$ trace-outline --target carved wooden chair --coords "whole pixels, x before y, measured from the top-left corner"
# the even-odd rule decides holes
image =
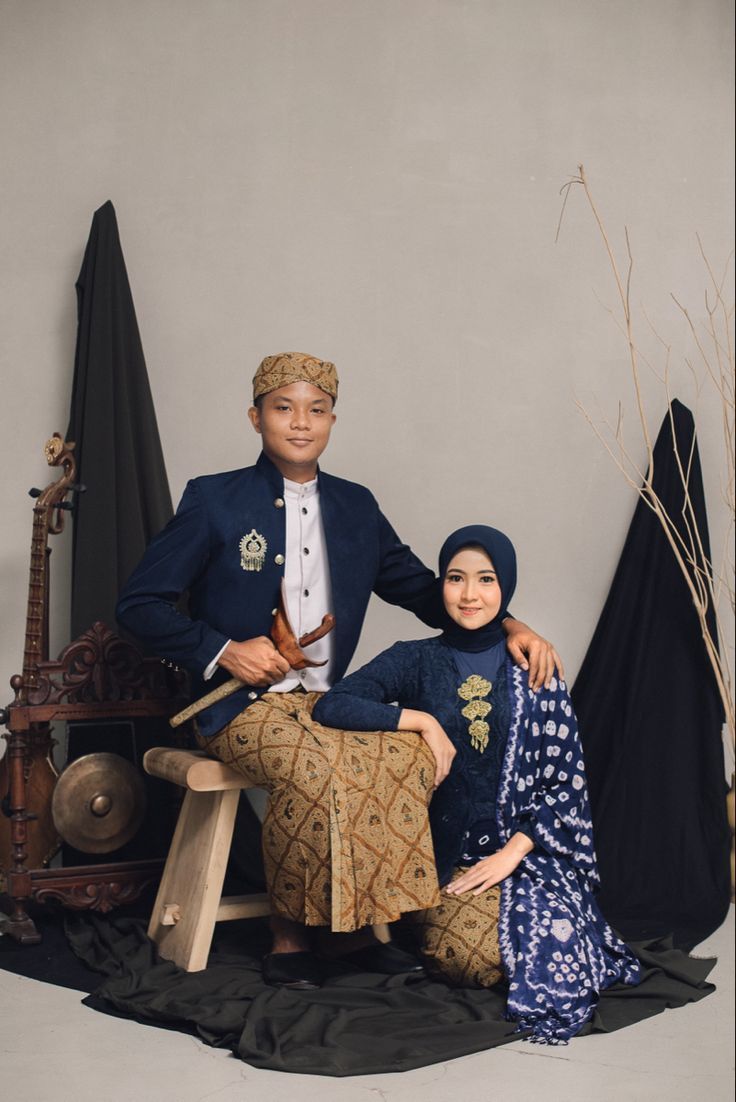
[[[57,774],[51,755],[54,742],[50,725],[56,721],[95,721],[139,717],[167,717],[180,710],[187,700],[186,675],[163,664],[159,659],[145,657],[100,621],[62,651],[57,661],[41,661],[34,664],[32,677],[17,675],[10,680],[16,699],[1,714],[7,728],[7,750],[3,764],[8,776],[8,792],[5,802],[6,817],[0,816],[0,879],[4,868],[4,893],[9,904],[9,919],[2,929],[25,944],[41,940],[27,909],[30,900],[40,903],[53,899],[70,908],[105,911],[136,899],[145,887],[159,878],[164,862],[158,858],[53,868],[47,867],[60,842],[50,806]]]
[[[53,796],[59,792],[59,775],[51,754],[55,743],[51,724],[58,721],[92,722],[130,720],[140,717],[170,717],[187,703],[187,676],[156,659],[143,657],[136,647],[120,638],[104,624],[98,621],[63,650],[56,661],[49,658],[49,537],[63,531],[66,513],[72,506],[67,497],[84,488],[75,484],[74,445],[56,433],[46,442],[44,450],[48,465],[63,472],[43,490],[30,489],[34,502],[27,610],[22,672],[10,679],[15,698],[0,714],[0,722],[6,725],[7,752],[0,761],[0,901],[10,916],[2,931],[28,944],[41,940],[27,909],[31,900],[39,903],[54,899],[71,908],[106,911],[136,898],[145,886],[158,878],[164,861],[149,859],[49,868],[62,842],[52,808]],[[109,813],[113,799],[102,792],[90,800],[89,814],[103,817]],[[111,845],[87,852],[109,852],[115,848]]]

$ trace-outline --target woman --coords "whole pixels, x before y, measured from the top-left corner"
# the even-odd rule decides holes
[[[516,556],[506,535],[486,526],[470,526],[454,532],[441,548],[440,569],[447,620],[441,637],[398,643],[334,687],[316,706],[313,718],[325,725],[356,730],[417,730],[434,754],[436,769],[430,815],[442,903],[417,915],[426,955],[451,981],[491,986],[505,974],[509,986],[507,1012],[535,1042],[565,1044],[592,1015],[599,992],[617,982],[638,983],[640,972],[637,960],[606,923],[593,900],[598,883],[581,745],[565,684],[552,678],[548,687],[532,692],[522,672],[506,659],[501,625],[516,586]]]

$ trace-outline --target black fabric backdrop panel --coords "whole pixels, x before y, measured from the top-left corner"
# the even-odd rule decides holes
[[[72,638],[100,619],[114,628],[114,610],[120,588],[141,557],[149,541],[172,516],[172,505],[145,361],[113,204],[108,201],[95,212],[81,270],[77,281],[78,329],[69,427],[65,437],[75,442],[79,481],[88,487],[77,499],[74,522],[72,600]]]
[[[647,504],[639,500],[606,603],[572,693],[584,747],[602,886],[599,902],[608,920],[628,939],[674,934],[677,944],[690,948],[717,928],[725,916],[730,900],[729,835],[726,815],[721,703],[689,591],[658,521]],[[672,405],[672,423],[666,415],[654,449],[654,487],[682,532],[684,493],[673,446],[675,440],[685,468],[691,455],[689,491],[707,559],[711,556],[700,462],[691,412],[676,400]]]

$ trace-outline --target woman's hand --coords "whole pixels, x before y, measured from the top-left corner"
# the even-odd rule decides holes
[[[502,849],[478,862],[446,886],[445,891],[452,896],[471,891],[473,895],[478,895],[502,881],[512,874],[524,856],[533,850],[533,842],[524,834],[518,831]]]
[[[502,627],[506,634],[506,644],[513,661],[523,669],[529,671],[529,685],[535,692],[544,684],[548,689],[556,667],[559,678],[564,679],[564,669],[563,664],[553,645],[537,634],[525,624],[508,616],[503,622]]]
[[[427,713],[409,709],[403,709],[399,718],[398,730],[417,731],[427,744],[435,759],[436,765],[434,784],[435,789],[446,778],[450,771],[453,759],[456,755],[456,749],[442,727],[434,717]]]

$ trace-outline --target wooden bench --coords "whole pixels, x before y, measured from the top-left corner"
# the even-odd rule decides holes
[[[270,905],[267,893],[222,897],[222,890],[241,790],[253,787],[240,773],[200,752],[159,747],[149,750],[143,758],[145,772],[184,787],[186,791],[148,927],[148,935],[155,943],[161,956],[189,972],[199,971],[206,967],[216,922],[270,915]]]

